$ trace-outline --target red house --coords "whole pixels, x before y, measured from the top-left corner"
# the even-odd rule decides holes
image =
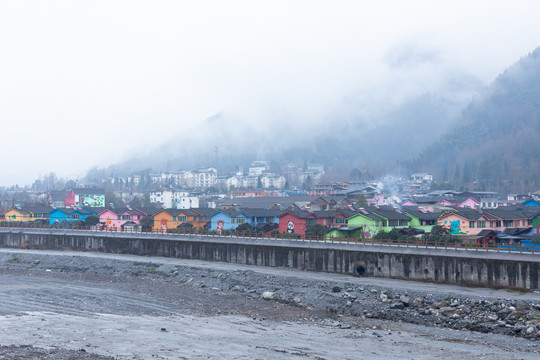
[[[75,204],[75,194],[73,190],[70,190],[70,191],[66,193],[64,202],[66,207],[74,206]]]
[[[313,213],[306,211],[291,211],[283,214],[279,216],[279,232],[285,232],[299,234],[303,236],[305,235],[305,232],[308,226],[317,224],[318,217]]]
[[[324,226],[328,228],[336,228],[343,227],[347,226],[347,219],[356,213],[355,212],[346,210],[332,210],[328,211],[315,211],[314,214],[317,218],[317,224]]]

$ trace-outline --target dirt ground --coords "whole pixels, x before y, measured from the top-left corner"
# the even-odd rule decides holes
[[[444,359],[538,359],[540,355],[539,341],[503,335],[457,330],[436,325],[432,326],[354,316],[331,308],[343,298],[334,294],[336,288],[365,287],[365,299],[359,294],[358,301],[366,301],[381,283],[393,289],[416,289],[436,294],[458,293],[462,296],[501,297],[540,300],[538,293],[517,294],[486,289],[474,289],[392,280],[351,278],[347,276],[184,260],[100,254],[91,253],[21,251],[0,249],[0,359],[299,359]],[[263,291],[273,293],[269,300],[263,299]]]

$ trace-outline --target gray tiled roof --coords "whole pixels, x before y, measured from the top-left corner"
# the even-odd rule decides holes
[[[247,208],[243,208],[242,211],[247,215],[258,217],[277,217],[283,213],[283,211],[282,210],[272,209],[261,209]]]

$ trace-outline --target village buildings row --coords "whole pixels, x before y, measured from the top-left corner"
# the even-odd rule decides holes
[[[321,197],[309,198],[302,196],[293,196],[285,198],[243,198],[244,206],[239,207],[236,201],[224,203],[220,209],[202,208],[176,209],[140,208],[116,208],[77,206],[54,208],[41,206],[13,207],[3,214],[4,221],[13,222],[28,222],[55,225],[85,221],[91,215],[98,217],[99,227],[106,230],[125,231],[141,231],[144,223],[143,218],[150,219],[149,227],[153,230],[164,231],[184,227],[214,231],[233,231],[242,224],[248,224],[252,228],[268,235],[273,231],[304,236],[311,225],[323,226],[327,231],[327,236],[336,237],[371,238],[382,230],[387,232],[396,229],[411,234],[430,232],[434,225],[439,225],[449,230],[450,234],[473,236],[481,234],[487,230],[503,234],[519,234],[523,236],[540,236],[540,203],[535,201],[527,201],[518,206],[510,206],[491,209],[474,209],[466,207],[448,207],[443,211],[427,211],[415,206],[403,206],[399,209],[388,206],[369,206],[355,209],[352,202],[344,197]],[[260,207],[245,207],[250,203]]]

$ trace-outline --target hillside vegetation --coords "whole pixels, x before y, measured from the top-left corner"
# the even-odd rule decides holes
[[[405,165],[412,171],[431,171],[438,178],[451,183],[454,187],[472,190],[488,190],[522,192],[527,192],[540,189],[540,48],[537,49],[506,70],[479,96],[471,102],[451,128],[437,141],[423,150],[417,158]]]

